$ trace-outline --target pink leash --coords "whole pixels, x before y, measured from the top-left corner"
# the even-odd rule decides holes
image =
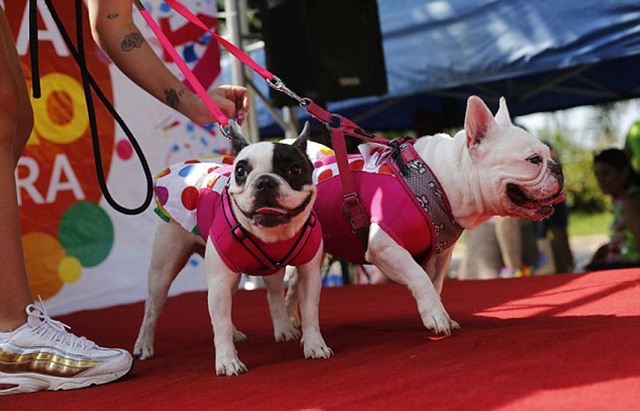
[[[141,0],[133,0],[134,6],[135,4],[142,16],[161,43],[163,47],[170,56],[173,61],[178,67],[185,77],[190,86],[194,89],[219,124],[221,128],[227,128],[229,124],[228,118],[223,114],[219,108],[213,101],[202,85],[173,46],[149,13],[144,7]],[[206,29],[210,32],[213,31]]]
[[[348,164],[348,158],[344,136],[348,135],[366,141],[386,145],[391,145],[388,140],[367,132],[350,120],[338,115],[331,113],[318,105],[308,98],[302,98],[286,86],[280,79],[258,64],[240,49],[204,24],[200,19],[177,0],[164,0],[167,4],[186,19],[210,34],[230,53],[246,65],[250,67],[267,82],[270,87],[286,94],[297,101],[300,107],[325,125],[330,130],[332,143],[340,173],[344,196],[343,210],[352,227],[353,232],[357,234],[366,243],[365,236],[369,221],[367,214],[359,200]],[[184,61],[175,50],[173,46],[143,5],[141,0],[132,0],[149,26],[190,84],[216,119],[224,136],[229,138],[230,130],[228,120],[213,101],[206,91]]]

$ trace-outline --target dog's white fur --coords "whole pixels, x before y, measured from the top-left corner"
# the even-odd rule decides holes
[[[160,224],[156,232],[148,275],[149,292],[145,305],[144,317],[134,349],[134,354],[141,359],[154,357],[154,338],[157,321],[166,301],[170,285],[193,253],[203,254],[208,291],[208,305],[214,333],[216,371],[217,375],[239,375],[248,369],[239,359],[234,343],[247,338],[233,326],[231,315],[232,297],[237,287],[241,273],[234,272],[226,266],[209,238],[205,244],[200,236],[191,234],[175,222]],[[233,199],[232,206],[239,223],[248,231],[263,241],[269,243],[286,240],[298,232],[309,216],[316,196],[315,186],[309,184],[299,191],[293,190],[283,178],[272,172],[272,143],[263,142],[246,146],[237,155],[234,165],[241,160],[251,160],[252,170],[243,185],[236,184],[234,172],[229,183],[229,192]],[[311,262],[298,266],[299,280],[296,291],[300,294],[302,321],[302,343],[305,358],[328,358],[334,353],[326,344],[320,332],[318,314],[321,284],[320,269],[323,252],[321,244]],[[246,211],[254,209],[256,178],[266,174],[278,181],[279,189],[278,203],[284,209],[292,209],[299,205],[307,195],[312,194],[312,200],[303,212],[292,218],[290,222],[272,227],[265,227],[257,224],[242,213],[238,207]],[[279,342],[300,338],[301,333],[291,321],[286,311],[284,293],[284,268],[275,274],[263,277],[267,290],[270,312],[273,323],[275,340]]]
[[[480,98],[473,96],[468,99],[465,128],[452,137],[445,134],[421,137],[415,143],[414,148],[435,174],[446,193],[456,222],[465,229],[475,227],[494,215],[525,217],[535,219],[547,218],[552,212],[551,204],[561,198],[562,179],[558,172],[559,166],[552,160],[548,147],[524,130],[513,125],[504,99],[500,99],[500,108],[495,118]],[[419,313],[426,328],[438,334],[450,335],[452,329],[459,328],[459,324],[450,318],[442,303],[440,295],[453,253],[453,246],[433,256],[421,267],[414,258],[377,224],[372,223],[369,230],[368,245],[365,257],[368,262],[375,265],[393,281],[407,286],[416,300]],[[525,204],[516,204],[508,195],[509,185],[516,185],[529,201]],[[287,298],[288,311],[295,321],[296,311],[296,290],[290,289]],[[295,287],[295,276],[291,284]]]

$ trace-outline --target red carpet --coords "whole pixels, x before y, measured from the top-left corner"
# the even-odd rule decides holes
[[[238,377],[218,377],[214,376],[212,338],[204,292],[187,294],[170,299],[161,320],[156,340],[156,359],[137,362],[131,374],[119,382],[77,391],[36,393],[0,398],[0,410],[83,410],[433,410],[636,410],[640,401],[640,270],[634,269],[578,275],[559,275],[510,280],[445,282],[443,297],[449,312],[463,327],[450,338],[439,339],[423,329],[410,293],[398,285],[354,286],[323,289],[321,305],[321,323],[326,341],[337,356],[328,360],[304,360],[298,342],[274,343],[264,291],[239,292],[234,299],[235,324],[250,337],[236,347],[250,372]],[[99,341],[102,345],[132,348],[143,312],[142,303],[84,312],[59,318],[73,326],[73,331]]]

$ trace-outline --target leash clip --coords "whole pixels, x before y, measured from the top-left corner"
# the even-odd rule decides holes
[[[298,95],[287,87],[281,79],[274,75],[273,78],[266,80],[268,85],[272,88],[276,90],[284,93],[296,100],[301,105],[304,99]]]
[[[231,124],[228,124],[225,126],[221,124],[219,124],[219,129],[223,136],[229,140],[232,138],[230,138],[231,132]]]

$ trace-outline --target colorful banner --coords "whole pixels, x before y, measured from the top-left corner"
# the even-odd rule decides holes
[[[160,221],[153,211],[154,203],[141,215],[129,216],[118,213],[106,203],[97,181],[89,124],[79,68],[44,2],[38,1],[39,60],[42,98],[32,100],[35,117],[35,127],[16,171],[24,250],[32,293],[46,299],[49,311],[58,314],[143,300],[147,292],[147,273],[155,227]],[[154,175],[170,164],[190,158],[228,151],[228,143],[221,135],[205,130],[144,92],[117,69],[92,41],[86,7],[82,7],[84,40],[88,68],[101,89],[131,130],[141,147]],[[122,207],[135,208],[142,204],[146,193],[146,184],[142,168],[131,143],[104,106],[94,94],[95,113],[99,131],[100,149],[106,183],[112,196]],[[220,71],[220,49],[210,36],[175,13],[162,0],[151,0],[143,3],[207,89],[217,83]],[[27,77],[27,83],[31,89],[28,0],[13,0],[4,6]],[[172,287],[171,294],[206,288],[201,258],[194,256]],[[184,4],[212,27],[217,27],[215,0],[184,0]],[[75,44],[75,12],[72,2],[59,0],[52,3]],[[179,77],[183,77],[168,58],[144,21],[134,8],[136,23],[149,43]]]

